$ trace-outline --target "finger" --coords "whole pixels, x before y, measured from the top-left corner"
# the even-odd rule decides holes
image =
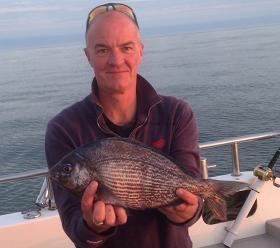
[[[105,219],[104,223],[107,225],[112,226],[116,224],[116,218],[115,211],[112,205],[108,204],[109,205],[105,205]]]
[[[125,209],[121,207],[116,207],[115,205],[114,210],[115,208],[116,219],[116,223],[120,224],[121,225],[126,223],[127,221],[127,214]]]
[[[159,208],[159,211],[164,214],[172,214],[170,213],[174,212],[174,207],[161,207],[163,208]]]
[[[161,210],[159,211],[165,214],[174,214],[174,212],[185,212],[189,205],[185,204],[180,204],[175,206],[158,209]]]
[[[180,198],[186,203],[190,205],[197,205],[198,203],[198,197],[190,192],[184,189],[179,188],[179,189],[176,190],[176,193],[179,198]]]
[[[105,221],[106,213],[105,207],[105,203],[102,201],[99,201],[95,202],[93,209],[93,213],[92,222],[97,225],[99,225],[99,223],[101,223]]]
[[[190,205],[188,204],[180,204],[176,206],[174,206],[174,209],[175,211],[184,212],[188,209]]]
[[[83,216],[85,220],[91,220],[92,218],[92,213],[93,201],[97,190],[98,184],[97,182],[93,181],[93,182],[89,184],[89,185],[86,189],[83,195],[81,203],[81,207],[83,214]]]
[[[86,188],[83,194],[82,200],[83,201],[81,202],[86,204],[87,207],[87,205],[91,205],[92,202],[94,198],[98,187],[98,183],[95,181],[94,181],[90,183]],[[84,206],[83,204],[82,207]]]

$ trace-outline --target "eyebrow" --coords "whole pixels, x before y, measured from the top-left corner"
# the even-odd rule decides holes
[[[108,48],[108,46],[104,44],[96,44],[94,48],[96,49],[97,48]]]
[[[121,44],[121,46],[134,45],[135,45],[135,42],[131,41]]]
[[[110,48],[108,45],[100,43],[98,43],[95,45],[95,49],[100,48]],[[132,41],[127,41],[129,42],[126,42],[122,44],[119,45],[119,47],[128,46],[129,45],[133,45],[133,47],[136,43]]]

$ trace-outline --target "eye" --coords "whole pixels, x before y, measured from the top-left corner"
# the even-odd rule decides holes
[[[71,164],[67,164],[62,166],[64,167],[62,169],[64,173],[69,174],[72,172],[72,165]]]
[[[97,49],[96,52],[99,56],[103,56],[107,54],[108,54],[109,50],[110,49],[104,48],[99,48],[101,49]]]
[[[134,51],[134,47],[130,46],[124,46],[121,48],[124,53],[130,53]]]
[[[122,48],[126,51],[132,50],[131,49],[133,48],[129,46],[126,46]]]

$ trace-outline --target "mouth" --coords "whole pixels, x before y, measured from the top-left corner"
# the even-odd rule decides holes
[[[53,174],[49,172],[48,175],[49,179],[51,179],[53,181],[58,182],[59,180],[59,179],[58,175],[53,175]]]
[[[119,74],[129,72],[127,71],[107,71],[107,74]]]

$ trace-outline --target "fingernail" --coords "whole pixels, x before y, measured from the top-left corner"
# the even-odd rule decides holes
[[[93,181],[92,184],[91,184],[94,189],[96,189],[98,187],[98,183],[95,181]]]

